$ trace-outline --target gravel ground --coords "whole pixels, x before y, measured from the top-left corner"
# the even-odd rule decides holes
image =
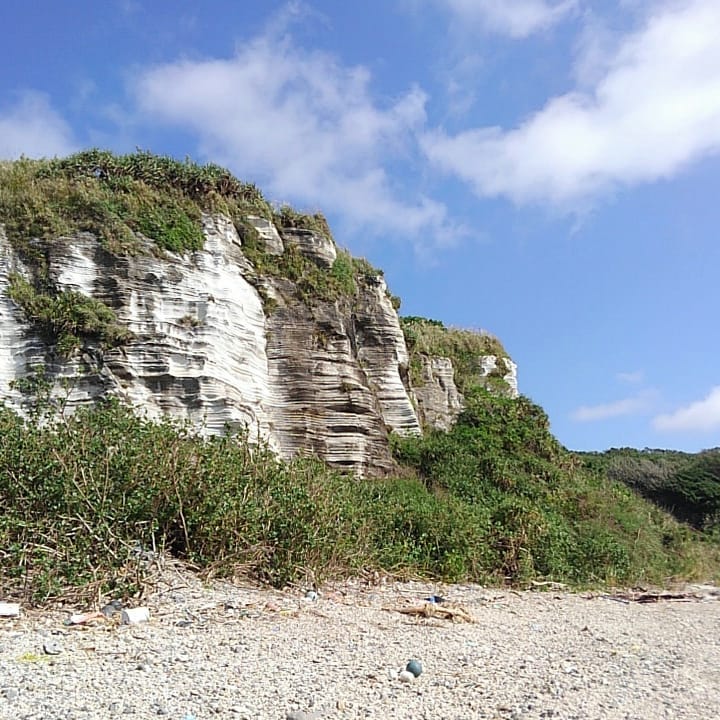
[[[145,603],[150,609],[150,621],[130,626],[102,619],[71,627],[64,622],[81,608],[24,612],[19,619],[0,618],[0,718],[47,720],[127,718],[321,720],[333,718],[423,719],[490,718],[521,720],[703,718],[717,717],[720,700],[720,591],[706,586],[688,587],[697,597],[687,601],[631,602],[611,595],[508,591],[469,585],[434,586],[411,583],[371,584],[355,581],[322,592],[315,602],[300,592],[278,592],[224,583],[205,585],[191,575],[172,570]],[[436,592],[447,600],[436,608],[464,608],[476,622],[472,623],[402,613],[398,610],[424,606],[424,598]],[[408,683],[397,677],[410,658],[420,660],[424,672]]]

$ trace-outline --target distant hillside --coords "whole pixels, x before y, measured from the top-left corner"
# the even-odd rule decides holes
[[[711,530],[720,528],[720,447],[693,454],[670,450],[619,448],[600,453],[575,453],[587,469],[605,473],[611,479],[625,484],[668,511],[681,521],[689,523],[698,529]]]

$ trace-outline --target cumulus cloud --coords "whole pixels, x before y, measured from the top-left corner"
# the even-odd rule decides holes
[[[371,96],[371,75],[363,66],[347,67],[329,54],[301,49],[276,26],[240,46],[233,57],[222,59],[186,60],[150,67],[141,73],[132,88],[144,117],[193,131],[199,139],[202,153],[233,168],[244,177],[252,177],[275,198],[342,212],[349,220],[411,235],[425,230],[437,234],[446,227],[446,206],[427,197],[406,201],[385,170],[390,157],[406,157],[414,151],[415,135],[425,122],[425,93],[415,87],[383,105]]]
[[[599,421],[617,417],[635,415],[641,414],[649,410],[654,399],[655,393],[651,391],[648,391],[637,395],[608,403],[589,406],[581,406],[571,413],[571,418],[578,422],[588,422]]]
[[[427,133],[422,140],[427,157],[438,167],[468,182],[479,197],[507,197],[518,203],[549,203],[569,209],[613,188],[670,178],[683,170],[689,163],[720,151],[720,11],[718,0],[651,3],[648,17],[641,27],[622,39],[598,71],[593,85],[550,99],[543,108],[512,130],[495,127],[472,128],[451,136],[442,130]]]
[[[437,3],[445,7],[459,23],[465,26],[481,26],[486,30],[516,38],[523,38],[540,31],[544,30],[562,20],[576,5],[576,0],[555,0],[554,2],[545,0],[481,0],[436,0]]]
[[[672,413],[659,415],[653,419],[653,427],[660,431],[675,432],[697,431],[704,432],[720,429],[720,386],[715,386],[704,399],[692,403],[685,407],[679,409]]]
[[[28,91],[21,95],[15,104],[4,109],[0,107],[0,159],[15,159],[22,155],[30,157],[48,157],[68,154],[76,149],[71,129],[58,112],[53,109],[47,96],[40,93]]]

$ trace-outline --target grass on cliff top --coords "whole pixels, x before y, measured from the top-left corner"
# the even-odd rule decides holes
[[[479,360],[483,356],[494,355],[498,360],[509,357],[499,340],[494,336],[485,332],[448,327],[439,321],[413,316],[400,317],[401,324],[410,356],[410,376],[414,386],[420,386],[422,382],[421,369],[421,357],[447,357],[452,360],[456,385],[461,392],[486,381],[480,374]],[[500,366],[497,373],[490,373],[500,379],[505,373]]]
[[[200,165],[188,160],[184,162],[146,152],[118,155],[105,151],[94,149],[57,159],[23,159],[11,162],[0,162],[0,218],[13,245],[33,259],[31,240],[36,239],[48,241],[80,231],[92,232],[112,252],[131,252],[137,249],[136,233],[141,233],[164,249],[179,253],[200,249],[204,243],[200,219],[202,211],[222,213],[241,222],[248,215],[256,215],[274,220],[279,227],[304,228],[332,237],[323,215],[299,213],[286,205],[275,211],[254,184],[241,182],[226,169],[213,164]]]
[[[375,569],[399,576],[516,584],[533,579],[564,581],[575,585],[661,583],[673,578],[718,577],[718,547],[703,535],[679,523],[624,486],[580,469],[549,433],[544,412],[525,399],[512,401],[477,391],[453,431],[398,441],[396,452],[406,468],[403,477],[360,480],[333,471],[310,457],[284,464],[264,447],[250,445],[244,437],[199,438],[186,427],[138,418],[114,401],[49,424],[23,420],[8,409],[0,409],[0,581],[6,594],[41,603],[68,594],[96,599],[98,592],[115,596],[136,593],[142,586],[145,567],[138,559],[136,547],[159,548],[218,575],[241,575],[277,586],[344,576]]]

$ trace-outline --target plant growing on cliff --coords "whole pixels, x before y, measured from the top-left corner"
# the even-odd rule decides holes
[[[69,355],[72,351],[81,346],[84,338],[95,338],[106,346],[115,346],[128,341],[131,336],[130,331],[119,323],[113,310],[100,301],[75,291],[65,290],[58,293],[43,292],[19,274],[11,274],[7,295],[22,309],[27,320],[39,326],[46,334],[49,341],[55,343],[57,352],[61,355]]]
[[[311,231],[327,239],[332,240],[332,234],[325,216],[321,213],[310,214],[300,212],[285,204],[273,213],[272,219],[279,228],[288,230],[297,229]]]
[[[254,184],[241,182],[225,169],[213,164],[199,165],[188,160],[183,162],[141,151],[123,156],[95,149],[54,160],[22,160],[0,164],[0,223],[4,224],[10,241],[36,273],[44,272],[45,257],[42,244],[83,231],[92,232],[111,253],[146,252],[141,236],[148,238],[162,249],[177,253],[192,252],[203,248],[202,212],[218,212],[232,218],[242,240],[244,251],[259,273],[290,279],[297,285],[302,298],[308,302],[353,297],[360,285],[378,272],[365,261],[354,259],[342,250],[330,270],[319,266],[288,242],[281,257],[267,253],[264,244],[247,217],[254,215],[273,220],[281,230],[313,232],[330,241],[332,237],[327,221],[321,213],[301,213],[286,205],[273,209]]]

